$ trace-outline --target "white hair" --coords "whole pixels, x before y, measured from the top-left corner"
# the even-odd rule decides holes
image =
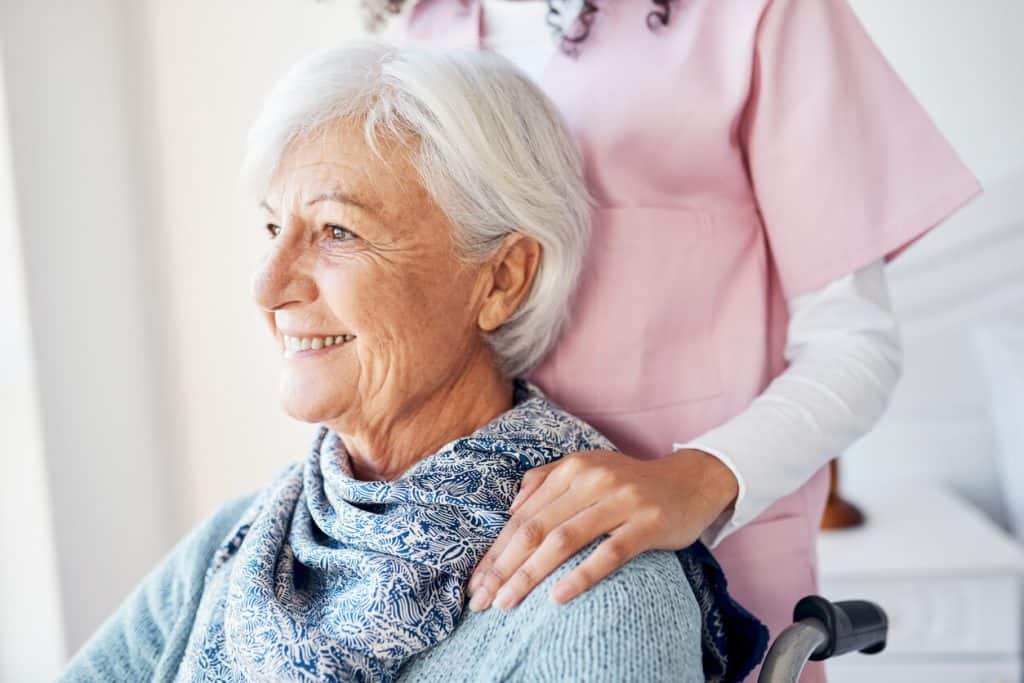
[[[589,233],[591,199],[585,187],[580,155],[559,113],[544,93],[508,60],[492,52],[472,49],[442,51],[421,47],[397,47],[376,41],[314,52],[293,66],[271,91],[249,134],[243,176],[250,192],[261,200],[284,154],[294,141],[322,133],[340,119],[362,121],[368,146],[379,156],[378,134],[412,144],[410,159],[427,191],[455,226],[454,239],[461,257],[479,261],[492,256],[506,235],[517,232],[538,240],[542,253],[532,287],[512,316],[486,337],[503,371],[510,376],[521,375],[537,364],[554,342],[568,314],[569,301],[583,265]]]

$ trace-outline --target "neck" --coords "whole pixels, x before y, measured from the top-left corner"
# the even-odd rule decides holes
[[[338,433],[348,453],[354,477],[363,481],[396,479],[414,464],[453,440],[471,433],[513,406],[513,383],[497,370],[490,358],[485,358],[439,388],[435,388],[413,407],[404,409],[386,419],[354,427],[348,424],[339,428],[328,425]]]

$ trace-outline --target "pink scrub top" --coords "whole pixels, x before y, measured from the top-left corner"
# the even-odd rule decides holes
[[[600,429],[626,453],[637,458],[656,458],[741,412],[787,366],[782,354],[788,321],[786,302],[884,256],[888,261],[980,191],[979,184],[875,46],[844,0],[693,0],[673,4],[670,24],[650,30],[644,17],[655,8],[651,0],[598,0],[599,11],[575,58],[556,50],[539,83],[562,112],[583,154],[587,182],[597,202],[588,261],[565,333],[532,377],[554,400]],[[788,473],[793,491],[715,547],[736,597],[767,623],[774,637],[790,620],[796,599],[816,590],[814,543],[828,484],[827,465],[807,480],[807,473]],[[478,0],[419,0],[409,13],[404,29],[411,40],[452,47],[479,47],[486,30]],[[802,680],[824,680],[821,666],[812,665]]]

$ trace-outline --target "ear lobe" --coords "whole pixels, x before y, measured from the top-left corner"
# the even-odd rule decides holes
[[[541,257],[541,246],[536,240],[519,233],[512,233],[504,238],[503,244],[489,263],[490,289],[485,295],[478,318],[478,324],[482,330],[489,332],[498,328],[512,316],[531,288]]]

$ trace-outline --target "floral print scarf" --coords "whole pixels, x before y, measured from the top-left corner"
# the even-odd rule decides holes
[[[535,385],[517,379],[514,406],[469,436],[453,440],[390,482],[355,480],[339,435],[319,424],[308,458],[287,467],[257,497],[212,560],[192,635],[175,680],[392,681],[406,660],[438,643],[453,631],[466,603],[465,588],[472,570],[496,538],[509,516],[508,510],[525,472],[574,451],[615,447],[588,424],[553,406]],[[727,627],[736,625],[736,608],[725,592],[720,570],[705,548],[703,556],[680,551],[681,566],[695,589],[705,618],[705,669],[728,670]],[[719,611],[724,599],[733,612]],[[751,617],[746,626],[764,626]]]

